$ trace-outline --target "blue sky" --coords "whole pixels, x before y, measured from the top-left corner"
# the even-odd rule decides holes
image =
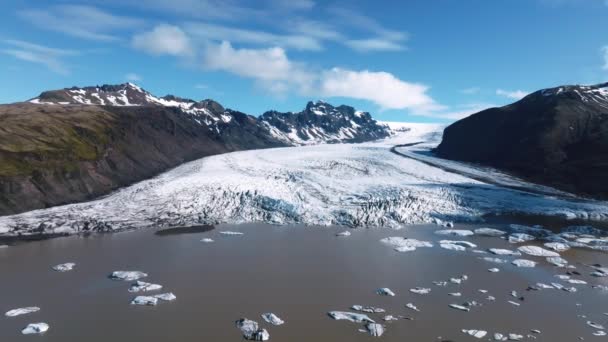
[[[232,0],[102,0],[76,1],[13,0],[4,2],[0,20],[0,104],[26,100],[45,90],[76,86],[133,82],[158,95],[172,94],[197,99],[213,98],[228,107],[256,115],[270,109],[285,111],[302,109],[308,100],[322,99],[335,104],[348,104],[370,112],[378,119],[397,121],[448,122],[488,107],[507,104],[537,89],[565,84],[590,84],[608,81],[608,0],[454,0],[410,1]]]

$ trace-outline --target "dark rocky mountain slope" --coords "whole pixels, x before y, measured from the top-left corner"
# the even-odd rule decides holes
[[[95,198],[121,187],[153,176],[184,162],[215,154],[232,151],[306,144],[364,141],[389,136],[389,128],[377,124],[369,115],[345,106],[334,107],[324,103],[317,105],[328,110],[323,119],[315,120],[311,111],[316,106],[311,103],[303,113],[289,114],[290,122],[283,124],[284,120],[267,115],[260,119],[240,112],[228,109],[211,100],[195,101],[172,96],[157,97],[133,84],[127,84],[65,89],[44,92],[39,96],[27,102],[0,106],[0,212],[0,216]],[[314,132],[314,142],[301,132]]]
[[[479,163],[499,168],[539,183],[550,185],[563,190],[604,199],[608,199],[608,83],[591,86],[564,86],[537,91],[517,102],[501,108],[491,108],[470,116],[451,125],[445,129],[442,142],[436,150],[439,156],[452,159]]]

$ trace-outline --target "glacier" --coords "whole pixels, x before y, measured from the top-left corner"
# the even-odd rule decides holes
[[[487,168],[437,158],[430,152],[441,140],[442,125],[426,124],[388,124],[394,133],[391,137],[379,141],[356,144],[333,144],[241,151],[208,157],[187,163],[153,178],[122,189],[97,200],[33,211],[11,216],[0,217],[0,235],[9,236],[33,234],[66,235],[84,232],[104,232],[151,227],[171,227],[207,224],[258,222],[277,224],[338,225],[353,227],[386,227],[399,228],[407,224],[477,221],[485,214],[527,214],[559,216],[565,218],[604,220],[608,218],[607,202],[583,199],[542,186],[532,184]]]

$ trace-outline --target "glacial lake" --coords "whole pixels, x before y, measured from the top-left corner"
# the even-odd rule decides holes
[[[582,274],[572,277],[587,281],[589,285],[572,285],[554,276],[567,271],[548,264],[544,258],[531,256],[501,257],[506,259],[523,258],[540,262],[535,268],[519,268],[510,264],[494,264],[479,258],[492,255],[441,249],[438,240],[466,240],[478,245],[478,249],[497,248],[515,249],[522,244],[511,244],[501,238],[476,236],[466,237],[440,236],[433,233],[442,227],[434,225],[409,226],[403,229],[356,229],[347,237],[336,237],[345,228],[331,227],[278,226],[255,224],[192,228],[169,233],[150,230],[60,238],[24,243],[0,249],[0,311],[29,306],[39,306],[41,311],[16,317],[0,317],[0,341],[81,341],[96,342],[119,341],[242,341],[242,334],[234,325],[235,320],[245,317],[256,321],[270,332],[270,341],[368,341],[377,339],[362,331],[364,324],[333,320],[328,315],[329,310],[350,311],[354,304],[383,308],[387,313],[367,315],[386,326],[386,333],[377,340],[392,341],[473,341],[478,339],[464,334],[461,329],[480,329],[488,331],[487,340],[496,332],[534,336],[540,341],[606,340],[592,335],[598,330],[587,325],[588,320],[608,327],[608,292],[591,285],[608,285],[608,277],[592,277],[589,264],[608,266],[608,253],[574,248],[560,254]],[[150,275],[142,281],[164,285],[161,291],[138,294],[127,292],[132,282],[110,280],[108,275],[115,270],[140,270]],[[392,235],[431,241],[435,246],[402,253],[379,241]],[[153,306],[129,305],[134,296],[173,292],[178,299]],[[27,323],[47,322],[51,329],[39,336],[22,336],[21,331]],[[538,282],[547,283],[557,282],[579,289],[574,293],[555,289],[525,290]],[[287,322],[283,326],[273,326],[263,321],[260,314],[272,311]],[[474,300],[481,304],[466,312],[453,309],[448,306]],[[57,273],[50,267],[64,262],[76,262],[75,270]],[[388,287],[396,293],[395,297],[377,295],[376,288]],[[431,294],[422,295],[409,292],[414,287],[431,288]],[[404,318],[386,323],[381,319],[388,314]],[[461,284],[450,283],[449,278],[468,275]],[[459,229],[475,229],[481,225],[455,225]],[[222,235],[220,231],[239,231],[245,235]],[[406,303],[416,304],[420,313],[404,307]],[[496,223],[482,226],[502,229],[505,225]],[[447,286],[436,286],[432,281],[449,281]],[[513,297],[510,291],[516,291],[524,300]],[[501,269],[496,274],[487,271],[494,267]],[[200,242],[204,238],[214,239],[212,243]],[[540,334],[531,333],[532,328],[540,330]],[[461,297],[449,296],[460,291]],[[486,300],[490,294],[496,301]]]

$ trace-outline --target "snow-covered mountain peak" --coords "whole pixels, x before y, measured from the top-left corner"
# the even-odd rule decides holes
[[[569,85],[552,88],[544,89],[533,94],[539,96],[540,95],[550,100],[553,99],[558,99],[569,98],[582,101],[586,103],[598,105],[604,109],[608,109],[608,82],[594,85]]]

